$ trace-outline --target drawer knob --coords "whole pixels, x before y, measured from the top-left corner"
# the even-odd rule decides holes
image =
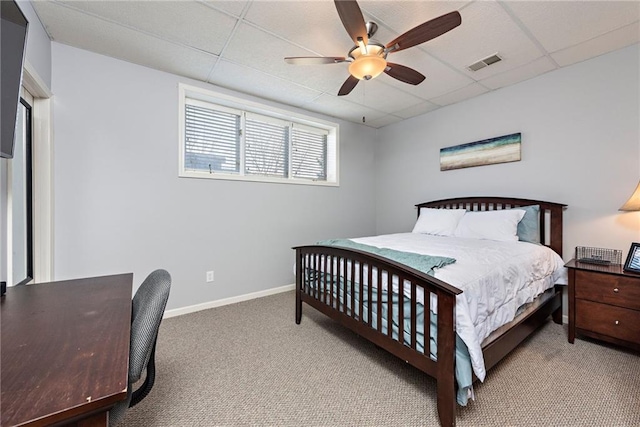
[[[615,325],[619,325],[619,321],[617,319],[615,322]]]
[[[615,288],[613,289],[614,293],[618,293],[619,291],[619,289],[617,288]]]

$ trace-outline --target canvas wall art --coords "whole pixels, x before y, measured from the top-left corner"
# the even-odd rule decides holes
[[[441,171],[510,162],[521,161],[521,132],[507,135],[440,149],[440,165]]]

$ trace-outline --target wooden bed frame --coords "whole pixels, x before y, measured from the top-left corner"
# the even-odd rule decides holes
[[[456,384],[454,376],[455,354],[455,299],[461,290],[442,281],[409,267],[377,255],[357,250],[330,246],[312,245],[295,247],[296,253],[296,323],[300,324],[302,316],[302,303],[304,302],[435,379],[437,383],[437,408],[441,426],[454,426],[456,418]],[[351,270],[351,278],[368,276],[368,283],[372,285],[372,270],[376,269],[378,273],[386,272],[387,281],[397,277],[399,283],[410,284],[411,344],[407,345],[393,337],[391,328],[384,332],[372,327],[372,315],[361,319],[358,313],[363,313],[363,298],[359,298],[359,307],[356,306],[355,292],[347,292],[347,280],[335,285],[333,280],[327,281],[327,277],[337,273],[336,266],[344,272]],[[545,322],[550,314],[556,323],[561,323],[562,309],[562,292],[559,286],[543,294],[523,310],[513,321],[493,332],[482,344],[485,366],[487,371]],[[533,205],[540,205],[540,220],[541,242],[562,256],[562,214],[566,205],[536,200],[498,197],[466,197],[427,202],[416,205],[419,214],[421,207],[449,209],[463,208],[472,211],[494,210]],[[416,295],[419,288],[424,292],[424,312],[428,313],[430,302],[426,292],[437,294],[437,361],[429,358],[429,351],[424,354],[416,349]],[[324,278],[313,279],[316,286],[310,286],[303,273],[309,269],[316,270],[321,265],[328,266]],[[378,328],[381,324],[383,297],[373,302],[371,296],[371,286],[368,286],[368,313],[372,313],[372,307],[377,303]],[[405,298],[404,292],[398,292],[398,316],[403,319]],[[383,274],[377,274],[373,279],[378,288],[385,287]],[[425,327],[424,343],[428,343],[430,338],[430,327]],[[387,319],[392,318],[392,304],[387,304]],[[360,296],[366,292],[361,279],[355,286],[360,286]],[[396,336],[404,337],[404,328],[402,324]]]

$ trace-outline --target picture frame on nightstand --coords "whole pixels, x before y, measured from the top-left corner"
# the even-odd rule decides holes
[[[624,271],[640,274],[640,243],[633,242],[631,245],[626,261],[624,265]]]

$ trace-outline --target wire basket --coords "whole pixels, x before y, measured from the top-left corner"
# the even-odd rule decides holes
[[[591,247],[576,246],[575,259],[580,262],[603,265],[618,264],[622,264],[622,250]]]

